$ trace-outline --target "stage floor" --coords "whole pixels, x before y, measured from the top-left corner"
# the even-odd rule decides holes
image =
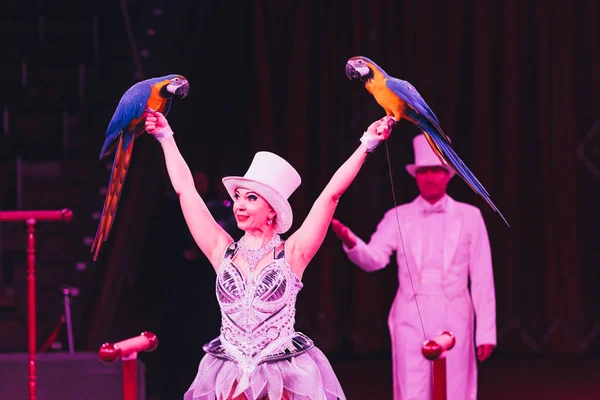
[[[519,400],[523,399],[564,400],[600,400],[600,356],[575,359],[571,358],[540,358],[499,355],[490,359],[479,367],[479,400]],[[340,380],[348,400],[381,399],[392,399],[391,388],[391,361],[387,359],[371,360],[339,360],[331,362]]]
[[[580,358],[550,358],[496,355],[479,367],[479,399],[486,400],[538,400],[600,400],[600,356]],[[121,391],[121,367],[118,363],[106,365],[99,362],[95,353],[81,353],[74,356],[59,354],[39,355],[38,399],[119,399]],[[333,358],[331,362],[349,400],[392,399],[391,360],[387,357],[378,358],[343,360]],[[26,355],[1,355],[0,362],[0,399],[26,399]],[[181,400],[183,394],[179,392],[161,396],[155,394],[149,389],[147,400]],[[78,395],[74,391],[75,386],[86,390]],[[146,383],[154,383],[147,376]],[[59,391],[67,391],[69,396]]]

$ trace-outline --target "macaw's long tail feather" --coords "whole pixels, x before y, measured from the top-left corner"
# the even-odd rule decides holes
[[[116,151],[117,147],[121,145],[121,141],[123,138],[123,131],[121,130],[107,137],[105,141],[101,150],[99,159],[103,160]],[[145,119],[140,119],[138,122],[134,121],[133,128],[130,125],[129,130],[134,131],[134,135],[127,135],[124,144],[124,148],[128,151],[129,142],[136,138],[145,132]],[[126,139],[130,137],[132,139]]]
[[[429,124],[429,121],[424,121],[418,126],[424,130],[424,133],[433,150],[439,157],[443,164],[449,164],[462,179],[470,186],[472,190],[479,194],[495,212],[499,214],[507,226],[510,226],[505,218],[492,201],[488,192],[453,149],[451,145]]]
[[[117,140],[112,139],[110,140],[106,140],[101,150],[99,159],[102,160],[106,158],[111,154],[114,153],[118,145],[120,145],[121,140],[117,141]],[[121,133],[123,132],[118,132]]]
[[[95,238],[92,244],[91,250],[94,255],[94,261],[97,259],[101,246],[107,239],[113,224],[117,210],[120,196],[130,164],[134,141],[133,138],[125,151],[123,144],[123,137],[121,136],[117,149],[108,188],[106,195],[104,206],[99,225]]]

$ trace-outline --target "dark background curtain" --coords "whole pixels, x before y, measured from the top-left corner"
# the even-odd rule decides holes
[[[151,14],[152,2],[129,3],[138,42],[151,53],[144,61],[145,76],[177,72],[191,80],[191,96],[174,104],[170,120],[183,153],[193,170],[207,172],[216,188],[222,175],[244,174],[256,150],[270,150],[286,158],[300,172],[304,182],[290,199],[295,215],[293,230],[298,227],[332,174],[359,144],[358,139],[368,125],[385,114],[363,87],[351,83],[344,75],[345,61],[353,55],[366,55],[393,76],[412,82],[434,111],[457,151],[478,177],[510,223],[510,228],[457,177],[450,183],[449,192],[455,199],[477,205],[483,212],[492,245],[497,302],[498,351],[507,353],[588,354],[600,351],[600,303],[596,292],[600,281],[597,202],[600,195],[600,47],[599,40],[600,4],[596,1],[457,1],[410,0],[183,2],[165,4],[160,19]],[[205,313],[196,307],[168,307],[179,274],[200,279],[197,285],[188,282],[185,291],[192,297],[214,302],[212,270],[199,277],[196,272],[177,270],[185,228],[164,169],[164,161],[158,145],[149,137],[140,139],[119,214],[97,278],[97,300],[89,310],[85,346],[93,351],[106,340],[116,340],[146,329],[164,333],[163,355],[178,336],[171,328],[176,320],[197,321],[187,334],[192,339],[216,336],[215,315],[204,325]],[[389,354],[387,314],[397,287],[395,260],[383,271],[367,275],[347,261],[339,242],[331,232],[303,278],[305,286],[298,299],[297,329],[309,334],[326,353],[342,356]],[[417,194],[414,182],[403,167],[412,160],[412,139],[419,131],[405,120],[396,126],[388,143],[370,156],[354,183],[342,197],[336,216],[367,241],[384,212],[394,205],[387,162],[389,153],[396,203],[410,202]],[[141,34],[151,25],[157,28],[156,38]],[[198,361],[202,350],[184,355]],[[113,110],[104,110],[107,122]],[[144,357],[162,357],[159,351]]]

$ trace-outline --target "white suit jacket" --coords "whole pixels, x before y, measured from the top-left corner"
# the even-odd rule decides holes
[[[447,297],[451,299],[467,290],[469,278],[471,282],[470,292],[476,319],[475,346],[483,344],[496,344],[496,312],[494,283],[490,245],[486,227],[480,211],[477,207],[456,201],[448,196],[446,206],[447,219],[444,243],[439,244],[444,247],[442,287]],[[414,297],[406,264],[408,262],[417,294],[419,290],[422,267],[421,263],[423,242],[426,238],[422,237],[420,221],[423,216],[418,198],[411,202],[387,211],[367,244],[357,236],[357,245],[350,250],[343,246],[350,260],[364,270],[370,272],[385,268],[389,263],[391,255],[395,250],[398,267],[399,291],[407,300]],[[399,222],[406,255],[403,253],[398,226]]]

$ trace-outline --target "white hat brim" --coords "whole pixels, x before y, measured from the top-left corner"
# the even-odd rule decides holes
[[[453,177],[455,173],[454,169],[448,166],[440,165],[441,164],[431,165],[424,165],[408,164],[407,166],[406,164],[406,169],[409,174],[414,177],[416,177],[416,172],[418,168],[425,167],[441,167],[445,169],[449,174],[451,179]]]
[[[236,189],[241,187],[255,192],[265,199],[277,214],[274,227],[274,232],[283,234],[291,228],[293,220],[293,214],[291,206],[287,200],[275,189],[267,185],[248,178],[233,176],[225,177],[221,180],[233,201]]]

